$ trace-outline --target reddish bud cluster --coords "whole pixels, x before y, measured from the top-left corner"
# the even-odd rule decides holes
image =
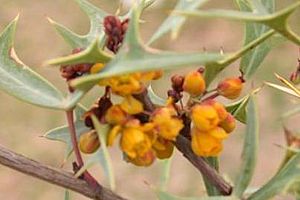
[[[122,21],[118,18],[115,16],[108,16],[104,18],[104,26],[105,34],[106,34],[108,38],[107,37],[106,47],[113,52],[116,53],[120,47],[123,41],[126,32],[128,27],[129,19],[124,19],[126,20]]]
[[[69,65],[61,66],[60,68],[61,76],[67,80],[68,81],[69,81],[76,78],[81,76],[86,73],[89,73],[90,70],[93,65],[94,64],[85,63],[80,64]],[[72,54],[77,54],[84,50],[81,48],[77,48],[72,51]],[[74,91],[72,90],[74,89],[70,88],[69,87],[70,91]]]

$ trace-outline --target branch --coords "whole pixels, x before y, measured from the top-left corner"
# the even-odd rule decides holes
[[[81,194],[92,199],[97,200],[127,200],[119,196],[110,190],[105,188],[99,184],[96,189],[91,188],[87,182],[81,179],[74,178],[74,175],[68,172],[54,168],[48,166],[35,161],[18,154],[7,149],[0,145],[0,164],[8,167],[20,172],[37,178],[53,184],[59,186],[66,188]]]
[[[185,157],[200,171],[202,175],[208,179],[218,190],[222,195],[230,195],[232,192],[232,186],[224,180],[220,174],[206,162],[203,158],[198,156],[194,154],[191,148],[190,141],[182,136],[178,136],[176,140],[175,145],[177,148],[183,155]]]
[[[189,135],[186,133],[190,131],[189,126],[188,127],[186,123],[184,128],[181,132],[182,135],[178,136],[175,143],[176,148],[199,170],[201,174],[205,177],[218,189],[221,194],[226,195],[230,195],[232,192],[232,186],[224,180],[222,176],[213,168],[208,164],[206,162],[203,158],[198,156],[194,154],[191,148],[191,143],[189,140],[182,136],[183,135]],[[135,96],[138,99],[144,104],[144,108],[149,111],[154,111],[155,107],[148,95],[146,90],[141,93]]]

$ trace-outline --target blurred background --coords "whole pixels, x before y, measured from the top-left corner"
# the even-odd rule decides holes
[[[41,66],[43,62],[48,59],[67,54],[72,51],[46,20],[46,17],[50,17],[80,34],[85,34],[89,29],[89,21],[73,0],[0,0],[0,31],[20,12],[20,16],[15,41],[15,48],[18,55],[23,62],[44,76],[62,90],[66,91],[66,86],[60,76],[58,68]],[[64,113],[35,107],[18,101],[2,92],[0,94],[0,143],[8,148],[46,164],[56,167],[60,166],[64,158],[65,144],[47,140],[41,136],[49,130],[65,123]],[[258,162],[251,185],[254,189],[266,182],[276,171],[284,154],[284,150],[277,145],[285,145],[280,115],[288,109],[292,109],[297,102],[286,95],[265,86],[258,96],[260,124],[260,138]],[[201,51],[205,49],[209,51],[217,51],[221,48],[226,52],[236,51],[242,46],[243,36],[243,24],[221,20],[215,20],[189,19],[182,29],[178,40],[170,40],[168,35],[152,45],[158,48],[180,51]],[[162,165],[159,161],[147,168],[139,168],[122,161],[122,156],[117,146],[111,149],[117,183],[117,192],[131,199],[155,199],[156,197],[149,186],[158,184]],[[13,200],[38,200],[63,199],[65,190],[60,188],[19,173],[0,165],[0,199]],[[245,93],[253,87],[260,86],[265,81],[277,82],[274,77],[274,71],[286,77],[296,68],[299,55],[298,47],[288,41],[271,51],[253,78],[247,82]],[[172,166],[170,183],[168,188],[172,193],[183,196],[200,196],[204,191],[200,174],[181,156],[179,152],[175,152],[175,158]],[[241,149],[243,142],[244,125],[239,124],[238,128],[225,143],[225,149],[221,156],[221,171],[229,181],[235,179],[241,158]],[[174,7],[175,0],[158,1],[144,13],[143,18],[146,22],[142,24],[142,38],[147,40],[168,14],[168,11]],[[111,13],[115,13],[119,5],[119,1],[113,0],[89,0],[94,4]],[[212,8],[237,9],[233,0],[212,0],[203,8]],[[154,89],[160,96],[165,97],[169,85],[168,72],[164,78],[154,83]],[[96,88],[82,101],[88,107],[103,92]],[[230,76],[238,74],[238,61],[221,74],[219,78]],[[100,166],[96,166],[91,170],[103,184],[108,185]],[[299,21],[300,17],[299,10],[291,17],[291,22],[296,32],[300,33]],[[297,115],[284,123],[293,130],[297,132]],[[292,0],[277,1],[279,9],[293,2]],[[71,199],[84,200],[83,196],[71,193]],[[70,169],[71,162],[66,164],[65,169]],[[177,71],[177,73],[185,73],[188,69]],[[288,197],[283,196],[276,199],[287,199]]]

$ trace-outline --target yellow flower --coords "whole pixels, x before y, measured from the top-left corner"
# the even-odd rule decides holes
[[[208,134],[217,139],[222,140],[227,138],[228,136],[228,135],[224,129],[220,127],[217,127],[207,132],[207,134]]]
[[[152,147],[156,154],[157,158],[162,159],[170,158],[174,150],[174,144],[169,140],[167,140],[161,137],[158,137],[154,144],[153,143],[153,147]]]
[[[127,120],[127,114],[122,110],[120,105],[112,105],[107,111],[105,115],[105,120],[110,124],[116,125],[117,124],[122,124],[126,122]]]
[[[132,94],[139,93],[142,89],[142,84],[138,81],[140,80],[135,77],[135,74],[125,74],[127,75],[122,75],[115,77],[109,79],[109,85],[114,93],[115,93],[122,96],[127,96]]]
[[[94,153],[100,146],[100,142],[98,136],[98,135],[95,130],[93,130],[82,134],[81,135],[79,139],[79,148],[81,151],[82,152],[88,154]]]
[[[242,78],[229,78],[220,82],[217,87],[217,90],[220,95],[225,97],[229,99],[236,99],[241,93],[243,86],[243,81],[240,79]]]
[[[120,142],[121,148],[130,158],[135,159],[133,158],[144,156],[151,148],[151,141],[149,137],[143,132],[135,128],[124,128],[122,132],[121,140]]]
[[[164,108],[160,108],[155,111],[151,119],[155,126],[157,130],[159,135],[164,138],[170,140],[175,140],[181,129],[183,128],[183,124],[182,120],[178,119],[176,116],[176,112],[173,107],[162,107]]]
[[[220,122],[219,126],[223,128],[227,133],[230,133],[235,129],[236,125],[235,118],[230,114],[228,114],[227,118],[224,120]]]
[[[101,71],[105,66],[103,63],[97,63],[95,64],[91,67],[90,72],[91,74],[95,74]]]
[[[221,152],[223,148],[222,144],[222,140],[217,139],[211,135],[207,133],[203,132],[200,131],[195,128],[193,128],[192,133],[192,140],[191,144],[193,152],[197,155],[200,156],[207,157],[214,156],[218,156],[220,152]]]
[[[150,166],[155,160],[155,155],[153,151],[154,150],[149,150],[149,151],[144,154],[145,155],[134,157],[136,158],[132,158],[128,157],[128,161],[137,166],[145,166],[143,167]]]
[[[202,94],[205,91],[206,85],[203,77],[202,74],[197,71],[193,71],[189,73],[185,76],[185,77],[183,85],[183,90],[194,96],[198,96]]]
[[[205,101],[204,104],[207,105],[211,105],[216,111],[220,120],[221,121],[225,120],[227,117],[229,113],[228,113],[223,104],[220,103],[214,100],[207,100],[209,101]]]
[[[163,73],[163,71],[161,70],[157,70],[155,71],[145,72],[141,73],[141,78],[140,80],[145,82],[146,81],[156,80],[162,77]]]
[[[130,95],[131,96],[126,96],[123,101],[120,105],[123,110],[127,113],[131,115],[137,114],[143,112],[144,108],[143,110],[143,104],[132,96]]]
[[[196,104],[198,105],[193,106],[191,113],[191,117],[194,124],[200,131],[206,132],[216,127],[220,121],[219,118],[217,111],[212,106],[208,105],[202,105]]]

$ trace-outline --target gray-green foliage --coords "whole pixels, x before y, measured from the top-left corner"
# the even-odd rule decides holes
[[[21,62],[17,57],[13,49],[13,39],[16,27],[17,19],[13,20],[0,35],[0,88],[5,92],[29,103],[53,109],[70,110],[78,104],[82,97],[101,80],[108,77],[140,71],[149,71],[159,69],[172,70],[189,66],[202,65],[206,66],[205,77],[208,84],[214,80],[218,73],[240,58],[240,69],[244,74],[246,79],[250,78],[261,65],[264,59],[278,41],[290,41],[300,46],[300,37],[292,31],[288,23],[288,17],[294,13],[300,5],[299,0],[282,10],[276,11],[274,0],[236,0],[240,10],[222,10],[218,9],[202,10],[196,9],[210,0],[180,0],[170,15],[155,32],[148,43],[143,41],[140,36],[140,21],[142,13],[153,1],[142,0],[135,4],[129,12],[120,18],[130,17],[129,27],[122,47],[116,56],[104,50],[105,36],[103,28],[100,24],[108,13],[96,7],[85,0],[75,0],[81,8],[89,17],[91,26],[88,35],[79,35],[51,19],[48,20],[69,45],[73,48],[81,47],[86,49],[80,53],[50,60],[47,64],[56,66],[61,65],[83,63],[106,63],[105,69],[96,74],[91,74],[72,80],[71,85],[76,88],[75,93],[65,96],[50,83]],[[220,18],[245,22],[245,35],[244,44],[239,51],[223,54],[216,52],[173,52],[154,49],[148,45],[170,31],[177,34],[179,29],[189,17]],[[245,139],[243,155],[244,162],[241,167],[234,191],[234,195],[229,197],[211,197],[191,198],[177,197],[166,192],[166,184],[168,180],[170,163],[168,162],[163,178],[162,189],[155,190],[160,200],[227,199],[236,199],[243,197],[253,175],[256,162],[258,134],[256,105],[253,99],[253,91],[237,102],[229,105],[227,109],[239,120],[247,125]],[[268,182],[257,191],[250,195],[249,199],[268,199],[281,192],[300,175],[299,162],[300,157],[299,152]],[[105,148],[101,148],[101,152],[96,152],[96,158],[92,157],[83,169],[86,169],[100,157],[102,165],[110,181],[111,189],[115,185],[108,152]],[[67,153],[72,152],[70,137],[66,126],[49,131],[45,136],[49,139],[62,141],[67,143]],[[77,106],[75,127],[77,132],[77,137],[87,129],[80,117],[84,111],[81,106]],[[107,127],[101,125],[93,118],[102,144],[105,144],[104,136],[107,132]],[[149,86],[149,94],[156,104],[163,105],[166,101],[158,97]]]

